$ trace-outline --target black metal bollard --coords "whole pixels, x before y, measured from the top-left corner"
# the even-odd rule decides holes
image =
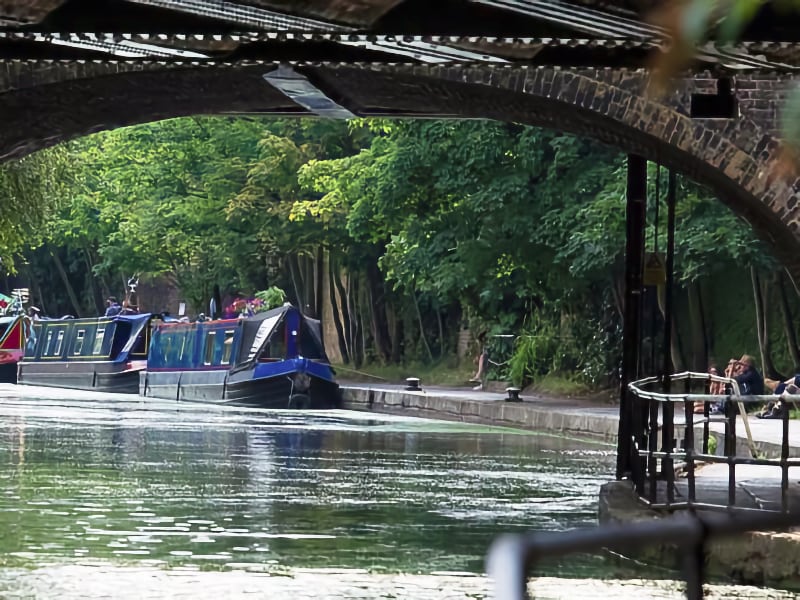
[[[406,379],[406,385],[405,390],[410,391],[421,391],[420,382],[419,378],[410,377]]]
[[[507,387],[506,390],[507,395],[506,402],[520,402],[522,401],[519,395],[521,390],[515,387]]]

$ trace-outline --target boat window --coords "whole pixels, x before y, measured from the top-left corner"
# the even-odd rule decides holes
[[[75,342],[74,340],[72,355],[80,355],[82,351],[84,343],[85,334],[85,330],[81,329],[76,332]]]
[[[298,354],[306,358],[313,359],[321,359],[323,355],[322,349],[319,345],[316,339],[307,325],[303,324],[301,326],[300,343],[298,350]]]
[[[181,367],[191,367],[196,365],[195,360],[199,360],[194,358],[195,340],[197,336],[197,329],[193,328],[189,329],[182,326],[183,331],[180,332],[181,338],[179,363]]]
[[[222,354],[221,364],[230,364],[231,362],[233,345],[235,330],[226,330],[224,333],[223,349]]]
[[[287,346],[286,339],[287,331],[285,327],[283,327],[273,332],[268,342],[261,355],[262,359],[266,358],[273,359],[284,359],[287,355]]]
[[[54,350],[52,354],[56,356],[61,355],[64,336],[64,331],[60,330],[57,334],[55,346]]]
[[[105,335],[105,327],[98,327],[97,331],[96,331],[92,354],[96,356],[101,354]]]
[[[47,332],[47,334],[44,348],[43,355],[49,355],[51,354],[50,350],[51,346],[51,343],[53,339],[53,332],[52,330]]]
[[[206,334],[204,357],[204,364],[209,365],[213,364],[214,360],[215,351],[216,333],[215,331],[211,331]]]

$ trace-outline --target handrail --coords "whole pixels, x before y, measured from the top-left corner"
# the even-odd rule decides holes
[[[736,505],[736,465],[775,466],[781,468],[781,512],[788,512],[788,471],[791,466],[797,466],[797,459],[789,459],[788,430],[788,411],[783,411],[782,438],[780,458],[772,459],[759,457],[753,440],[745,404],[779,400],[777,395],[741,395],[738,383],[730,378],[687,371],[670,376],[669,384],[684,382],[684,391],[668,393],[646,389],[652,386],[664,384],[661,377],[650,377],[629,383],[628,390],[632,397],[632,428],[631,433],[630,476],[641,499],[652,508],[672,510],[687,508],[713,508],[737,511],[746,510]],[[695,464],[701,462],[728,464],[728,503],[716,505],[697,501],[695,486]],[[708,453],[710,430],[709,403],[725,400],[724,433],[724,446],[722,456]],[[673,465],[675,460],[684,461],[689,498],[676,502],[674,496],[675,471]],[[751,457],[738,457],[736,449],[736,416],[732,409],[735,403],[744,423]],[[723,395],[693,394],[693,383],[706,385],[712,382],[730,383],[732,393]],[[686,421],[682,424],[673,422],[673,410],[666,407],[682,402]],[[702,447],[695,450],[694,429],[696,424],[703,424]],[[684,427],[682,449],[673,448],[675,442],[675,426]],[[695,402],[703,402],[704,407],[701,421],[696,423],[693,407]],[[660,501],[657,481],[666,478],[666,501]],[[663,424],[658,423],[659,407],[663,407]],[[649,494],[645,494],[645,483],[649,483]],[[657,448],[661,436],[662,450]]]
[[[525,600],[529,598],[527,591],[527,575],[536,562],[543,558],[575,553],[596,551],[604,548],[623,550],[665,543],[689,550],[683,554],[688,599],[699,600],[703,597],[705,550],[708,540],[759,530],[782,530],[800,525],[800,512],[787,513],[763,513],[743,515],[691,514],[654,521],[644,521],[628,524],[609,524],[587,529],[579,529],[563,532],[544,532],[502,535],[493,542],[488,552],[486,562],[487,573],[494,582],[494,599],[499,600]]]
[[[706,373],[701,373],[686,371],[670,376],[670,381],[697,381],[723,383],[733,389],[733,394],[721,395],[706,395],[702,398],[696,398],[692,401],[729,401],[732,397],[736,398],[737,405],[745,427],[746,435],[752,456],[756,458],[757,454],[750,427],[748,415],[744,406],[745,398],[768,398],[768,400],[746,400],[750,402],[758,402],[774,400],[776,396],[753,395],[741,396],[739,384],[735,379]],[[661,377],[649,377],[629,383],[628,387],[635,395],[662,402],[687,402],[686,394],[675,394],[669,393],[647,392],[641,389],[641,385],[662,383]]]

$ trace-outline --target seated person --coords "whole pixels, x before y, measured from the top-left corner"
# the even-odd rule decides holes
[[[731,359],[725,372],[726,376],[735,380],[738,385],[738,390],[740,395],[761,395],[764,391],[764,383],[763,378],[756,368],[753,357],[745,354],[739,360]],[[719,401],[712,409],[711,414],[723,414],[725,407],[725,401]],[[732,386],[728,385],[725,391],[730,394],[734,392]]]
[[[800,393],[800,374],[793,375],[793,377],[778,383],[773,391],[778,397],[776,400],[768,403],[764,410],[756,415],[758,418],[771,419],[782,419],[785,413],[789,408],[785,398],[788,395],[795,395]]]
[[[708,394],[716,396],[725,395],[725,384],[724,382],[711,379],[708,388]],[[720,377],[722,376],[717,367],[715,361],[711,361],[708,371],[709,375],[716,377]],[[693,412],[697,414],[704,412],[705,406],[705,402],[701,401],[695,401],[693,408]]]

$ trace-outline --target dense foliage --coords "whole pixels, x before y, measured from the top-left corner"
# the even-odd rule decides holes
[[[619,363],[625,210],[625,157],[616,150],[564,134],[507,123],[484,121],[329,120],[206,117],[171,120],[92,135],[5,166],[0,173],[0,186],[11,202],[3,204],[0,254],[7,268],[32,286],[34,299],[52,313],[95,314],[105,294],[119,293],[130,274],[173,288],[199,313],[217,285],[230,298],[277,286],[287,292],[288,299],[327,322],[332,356],[357,366],[365,362],[429,361],[454,357],[461,332],[487,333],[496,376],[526,383],[552,371],[593,384],[606,384]],[[742,222],[701,188],[681,178],[677,214],[677,322],[672,351],[675,366],[702,368],[711,354],[760,353],[768,372],[789,371],[799,362],[792,318],[797,312],[797,295],[785,286],[778,268]],[[651,165],[648,249],[664,251],[666,170]],[[658,331],[664,289],[648,289],[645,330]]]

